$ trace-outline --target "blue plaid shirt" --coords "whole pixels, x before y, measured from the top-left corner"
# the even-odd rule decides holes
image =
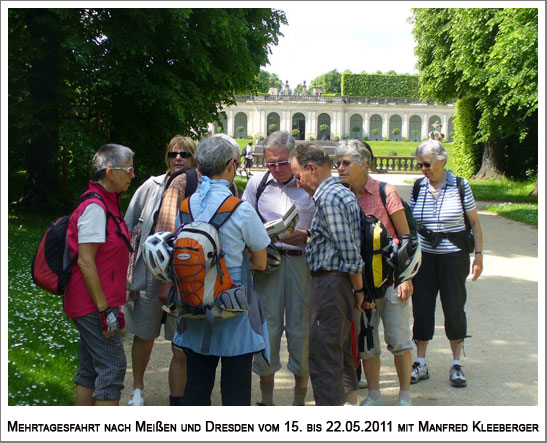
[[[360,274],[364,266],[360,253],[360,207],[353,193],[339,182],[339,178],[331,177],[320,184],[313,197],[316,206],[311,228],[311,238],[306,247],[306,261],[311,271],[324,270],[336,270],[353,274]]]

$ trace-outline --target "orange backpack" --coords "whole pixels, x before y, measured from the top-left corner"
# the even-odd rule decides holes
[[[208,222],[195,222],[191,213],[188,197],[181,202],[179,215],[182,223],[175,240],[173,255],[173,275],[177,294],[175,303],[181,307],[180,315],[184,317],[196,318],[215,317],[228,318],[247,311],[247,301],[245,288],[241,286],[235,286],[225,264],[224,253],[221,249],[218,230],[229,218],[242,201],[234,196],[228,196],[223,202]]]

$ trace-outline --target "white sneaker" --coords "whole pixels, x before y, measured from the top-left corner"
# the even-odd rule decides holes
[[[361,406],[383,406],[383,401],[382,397],[375,399],[369,396],[367,396],[365,400],[364,400],[358,405]]]
[[[412,406],[412,401],[410,400],[405,400],[399,397],[398,399],[397,406]]]
[[[358,385],[359,389],[367,388],[368,387],[368,383],[364,375],[362,375],[359,381]]]
[[[451,366],[449,378],[450,378],[451,385],[458,388],[462,387],[466,387],[466,378],[463,372],[462,367],[461,365],[455,365]]]
[[[130,406],[144,406],[144,403],[143,390],[138,388],[133,391],[131,398],[128,402],[129,407]]]
[[[413,363],[411,374],[411,384],[413,384],[417,383],[421,380],[429,379],[428,367],[426,362],[424,365],[420,365],[417,361]]]

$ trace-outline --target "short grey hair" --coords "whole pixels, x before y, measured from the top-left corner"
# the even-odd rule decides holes
[[[417,148],[415,153],[415,157],[423,157],[423,155],[431,154],[437,161],[447,160],[448,154],[440,141],[434,140],[428,140],[421,143]]]
[[[291,134],[287,131],[275,131],[268,136],[264,143],[264,148],[265,150],[278,147],[285,147],[289,153],[289,156],[295,147],[295,143],[294,139]]]
[[[122,166],[131,160],[135,154],[131,149],[125,146],[117,144],[106,144],[101,146],[95,154],[92,160],[92,165],[96,179],[101,179],[105,177],[105,170],[110,167],[118,167]]]
[[[225,134],[223,134],[219,134],[214,136],[208,137],[200,141],[198,145],[195,157],[198,168],[203,175],[210,177],[220,175],[227,167],[227,163],[233,159],[237,161],[240,156],[240,152],[239,145],[232,139],[228,136],[220,136]]]
[[[343,140],[339,142],[339,145],[336,150],[336,156],[342,156],[351,155],[354,162],[363,163],[365,160],[369,166],[371,162],[371,156],[370,152],[360,140],[356,139],[351,139],[349,140]]]
[[[310,161],[318,166],[331,166],[332,164],[330,157],[326,150],[319,146],[314,144],[300,144],[291,152],[290,159],[295,158],[300,166],[305,167]]]

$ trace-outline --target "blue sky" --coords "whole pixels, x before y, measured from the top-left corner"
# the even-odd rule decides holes
[[[271,64],[262,68],[270,72],[276,73],[284,83],[287,79],[292,89],[305,80],[308,86],[315,77],[335,69],[342,73],[346,68],[356,73],[394,70],[398,73],[417,73],[415,66],[417,62],[414,52],[415,41],[412,35],[412,25],[406,21],[411,15],[412,2],[341,2],[322,1],[318,2],[268,2],[268,6],[285,11],[289,26],[283,25],[281,31],[284,35],[277,46],[272,47],[272,53],[269,58]]]

